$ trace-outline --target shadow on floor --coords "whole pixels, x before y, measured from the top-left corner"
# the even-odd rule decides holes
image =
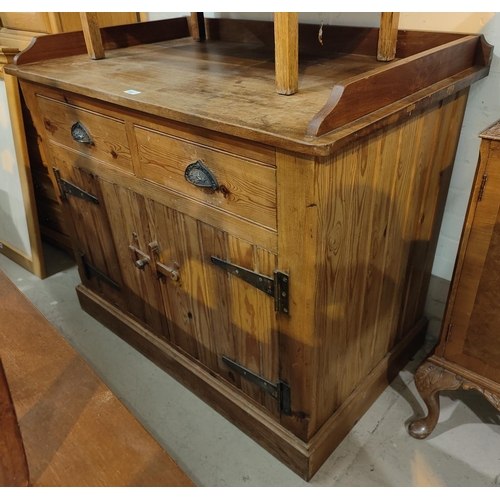
[[[46,272],[46,279],[54,275],[67,270],[76,266],[76,263],[73,257],[66,252],[47,243],[43,242],[42,244],[45,262]]]

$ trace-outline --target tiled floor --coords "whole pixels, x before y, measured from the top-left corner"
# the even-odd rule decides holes
[[[441,395],[441,418],[433,434],[424,441],[415,440],[406,433],[405,425],[415,415],[421,415],[423,410],[413,382],[413,373],[425,356],[424,349],[404,369],[357,424],[310,482],[306,483],[249,438],[165,373],[80,309],[74,288],[79,281],[75,265],[64,253],[50,247],[45,247],[49,278],[40,280],[0,254],[0,267],[92,367],[198,486],[500,486],[500,416],[484,398],[473,391],[446,392]]]

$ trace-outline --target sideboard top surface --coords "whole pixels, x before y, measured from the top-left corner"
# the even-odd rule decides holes
[[[299,91],[290,97],[275,93],[274,45],[267,43],[244,43],[240,41],[208,40],[201,43],[183,35],[180,29],[181,36],[171,40],[114,48],[106,51],[106,59],[92,60],[84,53],[12,66],[7,70],[17,77],[116,104],[134,110],[241,137],[305,154],[327,155],[352,140],[409,114],[419,105],[426,106],[445,97],[449,92],[471,84],[488,73],[489,61],[479,65],[474,53],[479,37],[456,36],[445,40],[450,50],[465,50],[462,65],[434,81],[428,64],[441,65],[439,47],[425,51],[426,60],[413,52],[390,63],[376,61],[376,55],[360,49],[345,53],[328,50],[301,50],[299,61]],[[327,122],[335,111],[348,122],[339,126],[332,122],[316,134],[309,134],[311,124]],[[416,91],[407,96],[402,88],[413,84],[413,79],[401,64],[407,60],[421,81],[417,83]],[[370,101],[370,109],[363,116],[347,119],[351,109]],[[380,69],[391,68],[395,72],[380,74]],[[364,92],[352,91],[354,84]]]

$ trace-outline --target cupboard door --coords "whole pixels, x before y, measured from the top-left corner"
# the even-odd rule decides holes
[[[56,174],[59,184],[59,189],[64,206],[65,220],[73,236],[72,240],[78,263],[81,280],[86,286],[113,304],[124,308],[123,285],[120,267],[117,261],[114,243],[110,236],[110,227],[105,204],[105,200],[98,178],[81,168],[73,167],[61,162],[57,164]]]
[[[277,322],[273,299],[261,291],[213,264],[210,257],[215,257],[262,274],[272,277],[277,263],[276,255],[149,199],[147,205],[153,240],[157,242],[157,261],[164,267],[158,270],[165,275],[160,279],[161,294],[165,309],[172,342],[214,372],[219,374],[273,414],[278,416],[277,401],[254,384],[240,375],[223,361],[223,357],[235,362],[275,385],[278,380],[279,370]],[[174,280],[166,269],[175,270]]]
[[[160,338],[168,340],[170,337],[164,312],[160,286],[152,262],[151,245],[152,239],[146,209],[146,201],[144,197],[130,190],[113,183],[100,179],[100,185],[105,201],[106,209],[110,225],[110,236],[116,249],[116,258],[122,274],[126,304],[126,310],[142,323],[150,328]]]
[[[500,284],[500,144],[494,141],[488,152],[488,162],[485,170],[479,172],[478,182],[483,184],[483,190],[477,189],[476,208],[462,268],[460,273],[457,290],[450,321],[449,339],[444,352],[445,358],[494,381],[500,383],[500,334],[498,328],[500,321],[500,311],[498,307]]]

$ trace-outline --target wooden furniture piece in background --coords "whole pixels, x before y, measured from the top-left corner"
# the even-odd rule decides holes
[[[192,482],[91,369],[7,277],[0,270],[0,352],[23,439],[32,486],[193,486]],[[3,454],[2,439],[6,424],[13,425],[12,420],[3,420],[9,416],[0,411],[0,485],[5,462],[10,458]],[[25,483],[26,477],[19,451],[19,477]],[[0,409],[4,409],[2,380],[0,375]],[[17,440],[10,445],[21,446]]]
[[[416,386],[428,409],[428,416],[410,423],[409,433],[416,438],[425,438],[434,430],[439,418],[439,392],[443,390],[472,389],[479,391],[500,412],[500,310],[498,306],[500,297],[500,121],[480,134],[481,140],[480,156],[459,249],[439,343],[434,352],[418,369],[415,375]]]
[[[18,163],[23,167],[20,171],[27,216],[32,248],[31,256],[13,249],[6,243],[0,250],[2,252],[40,277],[44,276],[43,256],[40,236],[49,243],[63,249],[72,254],[71,246],[60,208],[58,197],[48,173],[50,166],[47,162],[40,144],[41,137],[35,130],[24,108],[21,116],[22,101],[19,97],[18,84],[16,79],[6,74],[5,82],[8,86],[10,103],[13,119],[13,134],[16,141]],[[0,44],[2,48],[0,67],[12,60],[18,52],[28,47],[34,37],[47,34],[81,30],[80,14],[76,12],[57,13],[1,12]],[[130,12],[122,13],[101,13],[97,14],[100,26],[110,26],[138,22],[138,14]]]
[[[23,486],[29,486],[29,474],[23,442],[9,388],[1,360],[0,361],[0,487]]]
[[[82,284],[76,289],[83,308],[186,385],[305,479],[310,478],[421,344],[426,326],[423,310],[445,200],[470,85],[488,74],[492,50],[481,36],[446,33],[399,32],[397,62],[376,62],[379,29],[324,26],[324,44],[318,53],[317,26],[299,25],[301,46],[308,56],[301,60],[301,91],[286,98],[275,93],[274,23],[206,18],[207,42],[197,44],[190,35],[188,17],[101,30],[104,49],[113,54],[97,63],[89,59],[81,32],[41,38],[8,69],[19,81],[51,165],[76,253]]]
[[[45,268],[35,201],[35,197],[28,153],[25,138],[19,87],[16,78],[4,73],[4,66],[12,62],[19,49],[0,31],[0,169],[0,237],[0,252],[39,277],[45,277]]]
[[[5,28],[15,30],[39,34],[50,34],[83,30],[82,27],[80,13],[76,12],[0,12],[1,25]],[[103,27],[126,24],[135,23],[140,21],[138,13],[132,12],[97,12],[99,26]]]

